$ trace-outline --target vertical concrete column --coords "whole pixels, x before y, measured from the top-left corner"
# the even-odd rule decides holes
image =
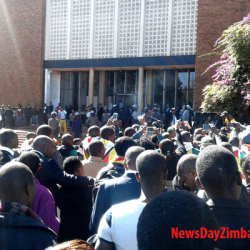
[[[143,67],[139,67],[139,72],[138,87],[138,102],[139,110],[142,111],[143,103],[143,81],[144,71]]]
[[[88,105],[93,104],[94,98],[94,68],[90,68],[89,75],[89,86],[88,101]]]
[[[153,81],[153,70],[151,69],[149,70],[147,70],[147,78],[148,82],[147,95],[147,105],[148,103],[151,107],[152,103],[153,105],[152,101],[152,97]]]
[[[100,74],[100,83],[99,90],[100,88],[99,97],[99,102],[103,104],[104,106],[105,98],[105,71],[101,71]]]

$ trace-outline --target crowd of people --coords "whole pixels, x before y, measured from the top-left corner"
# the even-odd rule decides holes
[[[137,105],[120,109],[115,104],[110,111],[100,104],[97,110],[91,105],[87,110],[85,123],[89,125],[87,135],[83,138],[82,131],[83,122],[80,113],[71,110],[70,114],[59,105],[55,109],[51,108],[45,124],[38,127],[35,133],[28,133],[26,141],[18,149],[18,134],[8,127],[0,129],[0,249],[78,249],[115,250],[216,249],[248,249],[250,245],[250,128],[235,121],[231,115],[225,112],[216,116],[214,121],[209,117],[200,127],[195,120],[194,113],[189,105],[184,105],[181,110],[174,109],[167,105],[164,112],[160,112],[158,104],[151,107],[147,105],[141,114]],[[61,138],[61,146],[55,145],[59,134]],[[71,127],[72,134],[67,133],[67,126]]]

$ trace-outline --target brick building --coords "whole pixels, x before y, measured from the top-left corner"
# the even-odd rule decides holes
[[[241,20],[250,10],[250,2],[246,0],[146,0],[88,0],[84,1],[68,0],[1,0],[0,5],[0,82],[1,86],[0,91],[1,103],[15,105],[19,102],[24,105],[29,102],[33,105],[36,101],[40,106],[52,100],[55,106],[59,101],[64,105],[71,103],[76,109],[94,102],[95,107],[100,101],[109,107],[114,103],[122,105],[137,103],[141,108],[146,104],[158,103],[163,107],[169,102],[173,107],[187,102],[198,111],[202,100],[201,91],[205,85],[211,83],[210,77],[212,73],[201,77],[201,73],[217,58],[198,58],[198,56],[210,52],[216,39],[221,35],[222,31],[233,23]]]

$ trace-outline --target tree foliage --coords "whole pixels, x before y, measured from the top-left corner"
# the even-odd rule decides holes
[[[216,66],[215,74],[212,76],[213,82],[211,85],[207,85],[203,90],[204,100],[201,106],[202,112],[205,113],[216,111],[221,112],[225,110],[233,114],[241,116],[250,110],[250,13],[242,21],[234,24],[224,31],[221,37],[216,41],[214,51],[204,56],[218,54],[220,55],[220,60],[209,66],[204,73]]]

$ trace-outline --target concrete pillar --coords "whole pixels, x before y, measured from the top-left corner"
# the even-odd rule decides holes
[[[105,104],[105,71],[101,71],[100,74],[100,79],[99,94],[99,103],[102,103],[103,107]]]
[[[144,71],[143,67],[139,67],[139,72],[138,87],[138,102],[139,110],[142,111],[143,105],[143,81]]]
[[[147,70],[147,81],[148,85],[147,92],[147,103],[145,104],[149,104],[151,106],[153,105],[152,101],[152,97],[153,81],[153,70],[151,69],[149,70]]]
[[[89,85],[88,100],[88,105],[93,104],[94,100],[94,68],[90,68],[89,75]]]

